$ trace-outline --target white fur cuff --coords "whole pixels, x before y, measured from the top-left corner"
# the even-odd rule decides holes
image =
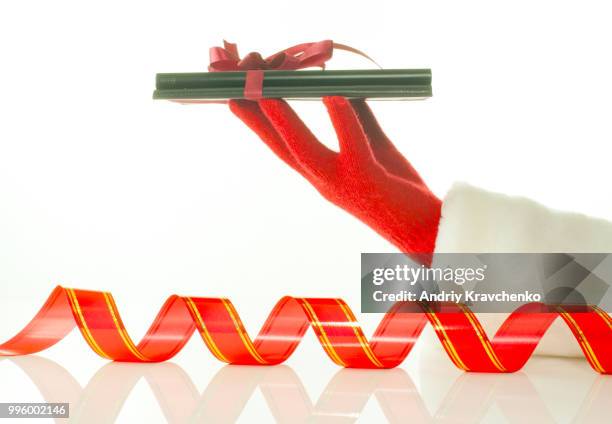
[[[612,223],[583,215],[552,210],[526,198],[514,197],[488,192],[466,184],[460,183],[453,186],[444,200],[435,251],[439,253],[536,253],[559,252],[563,253],[612,252]],[[537,348],[536,353],[549,355],[572,356],[582,356],[578,343],[564,323],[558,318],[548,331]],[[480,318],[489,335],[493,334],[508,314],[479,314]]]

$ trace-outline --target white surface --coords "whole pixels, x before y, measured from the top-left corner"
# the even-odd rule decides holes
[[[293,2],[200,2],[108,1],[96,4],[74,1],[3,2],[0,6],[0,35],[2,42],[0,124],[0,341],[9,337],[28,320],[58,281],[68,286],[112,290],[129,330],[137,339],[144,331],[169,293],[231,297],[253,333],[281,294],[342,297],[359,310],[359,252],[395,251],[393,247],[362,224],[322,200],[312,188],[277,159],[222,105],[188,107],[151,100],[155,73],[206,70],[208,47],[226,39],[237,42],[242,53],[257,49],[266,55],[298,42],[331,38],[365,50],[386,68],[432,67],[434,98],[425,102],[379,102],[372,106],[387,133],[440,197],[455,180],[463,180],[495,191],[528,196],[549,206],[610,219],[612,214],[609,162],[612,128],[609,123],[612,82],[610,7],[609,2],[516,1],[506,5],[485,1],[441,2],[325,2],[312,0],[299,7]],[[569,402],[552,389],[575,391],[579,398],[575,368],[584,369],[587,364],[545,361],[541,374],[554,383],[539,388],[556,420],[570,420]],[[317,344],[311,336],[290,364],[305,381],[310,398],[315,400],[336,370],[321,355]],[[59,361],[84,384],[101,364],[75,335],[47,354]],[[192,359],[182,366],[202,391],[217,366],[195,340],[184,356]],[[298,103],[295,107],[322,140],[335,144],[332,128],[320,103]],[[158,414],[159,408],[141,382],[120,414]],[[28,383],[2,379],[2,390],[33,400],[37,391]],[[244,416],[272,418],[261,394],[256,394],[243,412]],[[370,66],[361,60],[340,52],[329,68]],[[382,417],[371,400],[362,418],[371,417]],[[370,331],[379,317],[359,315]],[[11,363],[1,363],[2,373],[10,372]],[[584,378],[595,379],[594,373],[585,371]]]
[[[343,369],[326,366],[322,350],[304,362],[272,367],[219,366],[199,357],[160,364],[89,363],[78,367],[71,363],[57,362],[41,357],[26,357],[0,361],[1,395],[4,401],[62,401],[71,403],[71,423],[100,423],[115,420],[122,423],[145,422],[239,422],[243,423],[276,421],[282,423],[321,422],[462,423],[472,422],[609,423],[609,400],[612,395],[612,379],[596,374],[581,360],[537,357],[531,360],[522,372],[507,375],[458,372],[449,361],[435,355],[410,357],[408,367],[382,371]],[[54,398],[45,398],[36,386],[41,383],[53,386]],[[319,367],[318,373],[307,371],[314,363]]]

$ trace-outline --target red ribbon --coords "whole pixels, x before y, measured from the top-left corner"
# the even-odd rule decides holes
[[[236,44],[224,41],[224,47],[210,47],[210,64],[208,68],[210,72],[230,71],[246,71],[244,94],[245,99],[255,100],[263,97],[263,78],[265,70],[295,70],[313,67],[319,67],[325,70],[325,64],[332,56],[334,50],[345,50],[363,56],[378,66],[368,55],[356,49],[346,45],[335,43],[331,40],[325,40],[318,42],[311,42],[299,44],[280,51],[264,59],[258,52],[252,52],[240,59]]]
[[[276,305],[256,338],[251,340],[231,301],[224,298],[169,297],[141,342],[137,344],[128,336],[111,293],[64,288],[58,285],[35,317],[20,333],[0,346],[0,357],[35,353],[53,345],[63,338],[77,325],[88,344],[98,355],[111,360],[133,362],[156,362],[168,360],[179,352],[197,329],[211,352],[218,360],[232,364],[271,365],[281,363],[290,357],[309,327],[313,329],[325,351],[332,361],[341,366],[360,368],[390,368],[398,365],[407,357],[427,322],[432,325],[451,360],[458,368],[468,371],[504,373],[517,371],[526,363],[538,343],[555,319],[561,317],[571,330],[590,364],[599,373],[612,374],[612,317],[595,306],[584,307],[577,311],[559,307],[555,311],[540,303],[525,304],[509,316],[493,338],[489,339],[474,314],[466,306],[454,304],[438,305],[441,309],[418,303],[401,302],[385,315],[369,342],[365,336],[348,305],[340,299],[283,297]]]

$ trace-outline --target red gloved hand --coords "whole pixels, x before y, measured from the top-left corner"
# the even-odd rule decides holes
[[[383,132],[364,100],[349,100],[343,97],[328,97],[323,99],[339,140],[340,153],[335,152],[320,143],[285,101],[276,99],[265,99],[257,101],[237,100],[230,101],[230,109],[258,135],[279,157],[302,175],[327,199],[357,217],[413,258],[429,266],[434,249],[440,215],[441,202],[427,187],[413,167],[397,150]]]

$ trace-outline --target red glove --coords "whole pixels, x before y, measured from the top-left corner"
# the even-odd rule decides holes
[[[230,101],[230,109],[260,137],[279,157],[303,176],[327,199],[357,217],[414,259],[429,266],[433,254],[440,216],[441,202],[427,187],[413,167],[397,150],[383,132],[364,100],[349,100],[343,97],[328,97],[323,99],[339,140],[340,153],[335,152],[320,143],[285,101],[276,99],[265,99],[257,101],[237,100]]]

